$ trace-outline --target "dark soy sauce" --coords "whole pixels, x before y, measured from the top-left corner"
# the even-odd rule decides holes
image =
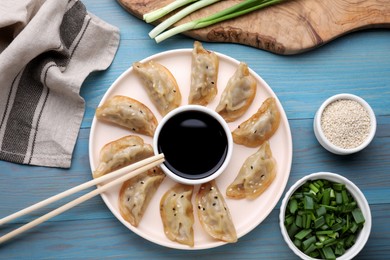
[[[223,163],[227,154],[228,146],[226,133],[220,123],[213,117],[203,112],[197,111],[185,111],[174,116],[167,121],[161,130],[157,144],[159,152],[164,154],[166,160],[164,163],[166,167],[178,176],[189,179],[197,179],[206,177],[218,170]]]

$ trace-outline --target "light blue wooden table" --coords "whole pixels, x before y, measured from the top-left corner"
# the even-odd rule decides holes
[[[372,232],[368,242],[357,259],[389,259],[390,255],[390,45],[390,30],[376,29],[357,32],[342,37],[318,49],[296,56],[281,56],[242,45],[216,43],[204,43],[205,47],[244,61],[270,85],[280,100],[287,114],[291,128],[293,141],[293,163],[287,189],[300,178],[313,172],[328,171],[341,174],[353,181],[364,193],[371,207],[373,220]],[[208,250],[188,251],[169,249],[152,243],[131,232],[116,219],[98,196],[20,236],[5,245],[0,246],[0,259],[76,259],[87,258],[91,259],[110,258],[141,259],[209,258],[224,259],[294,259],[294,255],[284,242],[279,229],[278,220],[280,201],[270,215],[256,228],[236,243]],[[71,169],[62,169],[26,166],[0,161],[0,217],[6,216],[25,207],[91,179],[88,155],[88,140],[94,112],[104,93],[117,77],[136,61],[162,51],[180,48],[192,48],[193,40],[180,35],[158,45],[146,35],[153,28],[130,15],[115,0],[84,0],[87,10],[121,29],[120,47],[110,68],[106,71],[89,76],[83,86],[80,94],[86,99],[86,111],[75,149]],[[316,140],[312,129],[313,117],[316,110],[327,97],[342,92],[349,92],[363,97],[373,108],[377,116],[378,127],[376,135],[370,146],[361,153],[344,157],[331,154],[322,148]],[[32,220],[47,210],[41,210],[29,216],[23,217],[0,228],[1,235]],[[56,203],[47,209],[53,209],[61,205]]]

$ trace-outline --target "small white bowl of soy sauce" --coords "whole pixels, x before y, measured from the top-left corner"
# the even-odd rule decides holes
[[[162,170],[172,179],[178,182],[190,185],[194,185],[208,182],[216,178],[225,170],[229,163],[233,152],[233,142],[231,132],[225,120],[216,112],[206,107],[198,105],[187,105],[176,108],[165,115],[157,127],[155,133],[153,141],[153,149],[156,154],[164,153],[165,161],[161,166]]]

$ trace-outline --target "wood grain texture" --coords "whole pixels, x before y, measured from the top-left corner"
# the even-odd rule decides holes
[[[390,28],[390,0],[329,0],[325,1],[305,0],[291,0],[284,3],[253,12],[244,16],[201,29],[185,32],[186,35],[198,40],[214,42],[227,42],[243,44],[280,54],[289,55],[304,52],[320,46],[340,36],[353,31],[369,28]],[[172,0],[118,0],[126,10],[141,19],[144,14],[172,2]],[[196,12],[176,24],[180,24],[200,18],[233,5],[241,1],[233,0],[219,2]]]
[[[349,34],[312,51],[298,55],[284,56],[237,44],[203,42],[206,48],[228,55],[238,60],[244,61],[269,84],[279,98],[288,116],[293,138],[293,162],[286,190],[300,178],[313,172],[328,171],[339,173],[351,180],[361,189],[370,204],[373,221],[372,231],[366,246],[355,259],[388,259],[390,254],[390,174],[390,31],[386,29],[374,29]],[[179,259],[278,259],[297,259],[281,237],[278,220],[280,201],[265,221],[248,234],[239,239],[238,243],[207,250],[193,251],[174,250],[154,244],[140,237],[121,224],[109,210],[100,197],[96,197],[56,217],[8,243],[0,246],[0,259]],[[63,169],[28,166],[0,161],[0,218],[91,179],[88,154],[89,136],[92,120],[96,107],[111,84],[134,62],[163,51],[181,48],[192,48],[193,39],[181,35],[158,45],[147,36],[152,27],[129,13],[114,0],[82,0],[89,12],[118,27],[121,33],[121,42],[113,63],[107,70],[90,75],[81,87],[81,94],[86,102],[86,111],[73,155],[71,168]],[[315,111],[326,98],[341,91],[359,95],[369,102],[377,116],[378,124],[377,133],[372,143],[363,152],[344,157],[331,154],[322,148],[315,139],[312,126]],[[4,234],[63,204],[59,202],[49,207],[0,227],[0,233]]]

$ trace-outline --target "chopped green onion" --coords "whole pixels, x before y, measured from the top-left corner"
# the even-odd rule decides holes
[[[325,224],[325,220],[324,216],[320,216],[319,218],[315,219],[314,224],[314,228],[316,228],[316,229],[321,227],[321,226]]]
[[[289,207],[290,213],[294,214],[295,212],[298,208],[298,204],[296,199],[292,199],[289,203]]]
[[[298,225],[296,226],[302,228],[303,226],[303,217],[301,215],[297,215],[295,220],[295,224]]]
[[[337,245],[334,252],[336,254],[334,255],[340,256],[344,254],[346,250],[345,249],[343,246],[344,245],[340,243],[338,244]]]
[[[285,225],[289,225],[293,223],[295,220],[294,216],[292,215],[291,215],[285,218]]]
[[[316,208],[316,212],[317,216],[322,216],[326,214],[326,208],[324,206],[320,206],[317,210]]]
[[[312,236],[308,238],[302,242],[303,248],[305,250],[311,245],[315,243],[316,241],[316,237],[314,236]]]
[[[310,246],[303,252],[308,255],[309,254],[313,252],[313,251],[317,249],[318,248],[314,245],[316,244],[310,244]]]
[[[285,225],[289,235],[295,246],[307,255],[316,258],[334,259],[344,254],[355,242],[357,237],[365,222],[364,216],[353,197],[342,183],[337,183],[325,180],[313,180],[305,183],[293,193],[287,205],[285,220]]]
[[[360,209],[361,208],[354,208],[356,209],[352,210],[352,215],[354,219],[357,224],[360,224],[365,222],[365,219]]]
[[[359,227],[357,223],[355,222],[354,221],[349,229],[352,233],[355,233]]]
[[[349,202],[349,198],[348,197],[347,192],[345,189],[341,191],[343,203],[346,204]]]
[[[312,219],[310,215],[308,214],[304,216],[306,216],[306,218],[304,224],[304,228],[309,229],[311,225]]]
[[[203,28],[220,22],[234,18],[265,7],[286,1],[287,0],[246,0],[230,7],[222,10],[216,13],[203,18],[202,18],[182,24],[167,31],[162,33],[155,37],[156,42],[158,43],[168,38],[180,33],[190,30]]]
[[[318,231],[317,230],[316,235],[330,235],[336,233],[332,230],[324,230],[322,231]]]
[[[345,241],[345,246],[348,248],[352,246],[355,242],[355,237],[354,235],[350,235]]]
[[[343,202],[342,196],[341,192],[336,192],[336,204],[341,205]]]
[[[304,199],[304,209],[306,210],[310,210],[314,209],[314,203],[313,198],[309,196],[305,196]]]
[[[295,246],[300,247],[301,247],[302,243],[302,240],[296,239],[294,239],[294,242],[293,242]]]
[[[336,259],[336,257],[334,253],[332,248],[329,246],[322,248],[322,251],[324,255],[325,259]]]
[[[311,183],[309,186],[312,192],[314,192],[315,194],[320,190],[316,187],[318,186],[314,184],[316,183]]]
[[[322,204],[328,206],[329,206],[330,202],[330,189],[325,189],[323,193],[322,200]]]
[[[330,238],[326,239],[323,243],[324,246],[327,245],[325,246],[329,246],[336,243],[337,242],[335,238]]]
[[[333,189],[337,191],[342,191],[345,187],[345,185],[340,183],[333,183]]]
[[[301,240],[311,233],[312,230],[310,229],[304,229],[302,230],[294,236],[296,238]]]
[[[287,230],[289,237],[294,237],[295,234],[300,230],[299,227],[297,227],[295,223],[292,223],[288,228],[288,232]]]

